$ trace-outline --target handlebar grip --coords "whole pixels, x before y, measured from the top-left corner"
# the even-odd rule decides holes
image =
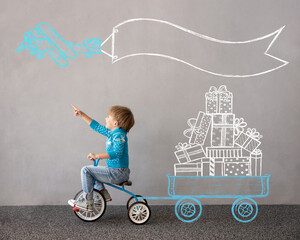
[[[97,166],[100,160],[101,159],[96,159],[94,162],[94,166]]]

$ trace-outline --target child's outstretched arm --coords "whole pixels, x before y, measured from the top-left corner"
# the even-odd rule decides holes
[[[72,106],[74,109],[74,116],[78,116],[82,118],[84,121],[90,125],[91,121],[92,123],[92,118],[91,118],[79,109],[72,104]]]
[[[78,116],[82,118],[92,129],[101,134],[107,137],[108,137],[108,133],[110,130],[100,124],[96,121],[91,118],[79,109],[72,104],[72,106],[74,109],[74,116]]]

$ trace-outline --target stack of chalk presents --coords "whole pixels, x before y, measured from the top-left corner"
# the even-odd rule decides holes
[[[214,87],[210,87],[209,91],[205,95],[205,100],[206,112],[200,111],[197,117],[188,119],[187,123],[189,127],[183,133],[189,140],[185,143],[179,143],[176,147],[175,155],[179,163],[174,164],[174,172],[175,176],[261,176],[262,168],[262,151],[258,148],[261,143],[260,140],[262,136],[257,132],[255,128],[245,128],[247,125],[243,118],[237,118],[233,112],[233,94],[227,90],[226,86],[223,85],[218,88]]]

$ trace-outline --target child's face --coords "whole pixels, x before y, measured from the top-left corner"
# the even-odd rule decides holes
[[[106,128],[111,129],[109,130],[113,130],[117,128],[118,127],[118,123],[114,118],[112,114],[111,116],[110,112],[106,118],[105,117],[106,123]]]

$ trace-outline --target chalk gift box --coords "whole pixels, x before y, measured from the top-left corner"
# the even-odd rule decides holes
[[[262,151],[259,149],[257,149],[252,152],[251,152],[250,156],[251,166],[251,170],[252,176],[261,176],[262,170]]]
[[[202,168],[201,176],[223,176],[224,170],[224,163],[223,158],[202,158],[201,161],[201,170]]]
[[[232,113],[233,97],[232,93],[228,91],[227,90],[225,85],[221,85],[218,90],[215,86],[210,87],[209,92],[205,93],[206,105],[206,113]]]
[[[251,153],[253,151],[262,143],[258,140],[263,137],[257,132],[255,128],[252,129],[248,128],[246,132],[242,132],[237,136],[235,140],[235,144],[241,147],[245,150]]]
[[[234,125],[234,121],[235,115],[233,114],[213,114],[212,117],[211,139],[211,146],[218,147],[233,147],[234,145],[234,130],[235,126]]]
[[[249,157],[242,157],[238,158],[224,158],[224,176],[251,176],[250,159]]]
[[[242,157],[242,148],[240,147],[206,147],[206,153],[207,157],[211,158],[215,158],[232,157]]]
[[[174,164],[174,172],[175,176],[201,176],[201,163],[186,163],[182,164]]]
[[[177,151],[174,152],[177,159],[179,163],[184,163],[193,161],[198,160],[206,156],[202,147],[200,144],[191,144],[183,143],[185,144],[179,143],[176,147]]]
[[[184,135],[185,136],[189,138],[189,143],[194,144],[199,144],[203,145],[205,141],[211,122],[211,115],[208,115],[203,112],[200,111],[196,119],[194,118],[189,119],[188,122],[187,122],[190,128],[185,130],[183,133]]]

